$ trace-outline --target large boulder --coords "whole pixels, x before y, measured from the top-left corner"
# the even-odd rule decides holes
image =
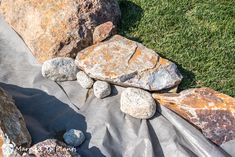
[[[94,28],[98,25],[108,21],[112,21],[116,25],[120,17],[120,9],[116,0],[46,0],[0,0],[0,11],[5,19],[20,35],[31,50],[40,62],[59,56],[75,57],[78,51],[92,44],[92,39]]]
[[[159,104],[165,106],[178,114],[193,124],[200,129],[201,129],[203,134],[209,139],[216,144],[221,145],[221,144],[231,140],[235,140],[235,99],[227,95],[220,93],[209,88],[197,88],[195,89],[191,89],[183,91],[178,94],[153,94],[153,96]]]
[[[181,82],[182,76],[177,69],[177,66],[173,63],[167,60],[162,58],[155,52],[147,48],[141,44],[137,42],[129,40],[119,35],[114,35],[110,40],[94,45],[83,50],[77,55],[76,59],[76,63],[78,67],[85,71],[90,77],[97,79],[106,81],[123,86],[130,86],[142,88],[151,91],[156,91],[165,89],[177,86]]]
[[[23,152],[18,152],[16,148],[24,147],[25,148],[30,147],[31,143],[31,137],[26,127],[26,125],[24,119],[22,115],[15,105],[13,100],[10,96],[5,93],[3,89],[0,88],[0,147],[1,151],[0,152],[2,156],[13,155],[20,154]]]

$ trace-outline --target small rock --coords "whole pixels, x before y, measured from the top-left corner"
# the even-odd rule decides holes
[[[47,61],[43,63],[42,68],[42,75],[46,78],[50,79],[54,81],[63,81],[76,80],[76,75],[78,71],[77,66],[76,68],[75,62],[72,58],[64,57],[59,57]]]
[[[96,81],[93,86],[94,90],[94,94],[96,97],[101,99],[110,95],[111,93],[111,88],[110,84],[104,81]]]
[[[156,110],[156,104],[150,93],[141,89],[133,88],[128,88],[124,90],[121,95],[121,99],[120,101],[121,105],[120,107],[121,111],[132,116],[133,117],[141,119],[145,119],[150,118],[155,114]]]
[[[116,31],[115,32],[115,27],[111,21],[104,23],[96,27],[93,34],[93,43],[95,44],[103,41],[112,35],[114,35]]]
[[[80,85],[84,88],[89,89],[87,88],[91,88],[94,83],[93,79],[88,76],[85,72],[81,71],[80,70],[77,74],[77,80]]]
[[[29,149],[29,153],[32,157],[33,154],[35,157],[72,157],[76,156],[76,157],[80,156],[76,153],[76,148],[67,146],[66,144],[62,142],[55,139],[49,139],[38,143],[34,145]]]
[[[68,131],[63,135],[63,137],[65,142],[69,145],[76,147],[80,145],[84,142],[85,138],[85,137],[82,131],[73,129],[72,129]]]

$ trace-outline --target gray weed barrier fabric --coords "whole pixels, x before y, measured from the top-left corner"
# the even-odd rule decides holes
[[[149,120],[140,120],[124,114],[120,110],[120,95],[123,89],[117,86],[113,86],[111,96],[103,99],[98,99],[93,95],[93,91],[82,88],[77,81],[69,81],[57,83],[53,81],[43,78],[41,71],[41,65],[38,64],[20,37],[0,18],[0,86],[13,96],[17,106],[23,115],[32,138],[34,144],[49,138],[61,138],[66,130],[73,129],[77,129],[83,131],[86,138],[85,142],[79,147],[78,152],[81,156],[88,157],[101,157],[105,156],[110,157],[166,157],[177,156],[181,157],[192,156],[212,157],[235,156],[234,147],[235,149],[235,142],[231,141],[219,147],[208,141],[200,132],[187,122],[164,107],[158,109],[155,115]]]

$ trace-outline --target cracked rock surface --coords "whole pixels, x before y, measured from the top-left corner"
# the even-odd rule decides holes
[[[163,94],[153,94],[153,96],[159,104],[165,106],[178,114],[200,129],[201,129],[203,134],[209,139],[216,144],[220,145],[231,140],[235,140],[235,99],[227,95],[220,93],[209,88],[194,88],[196,89],[191,89],[183,91],[178,94],[169,93]]]
[[[152,50],[147,48],[138,42],[132,41],[123,37],[119,35],[114,35],[110,40],[89,47],[79,52],[76,58],[76,63],[78,67],[84,71],[91,77],[95,79],[103,80],[111,83],[123,86],[134,87],[145,89],[151,91],[156,91],[165,89],[173,87],[177,85],[181,82],[182,76],[179,72],[175,64],[165,59],[160,57],[157,53]]]

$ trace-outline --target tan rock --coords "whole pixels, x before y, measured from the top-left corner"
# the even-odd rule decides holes
[[[150,118],[155,114],[156,110],[156,104],[150,93],[141,89],[133,88],[127,88],[122,92],[120,102],[120,110],[125,113],[128,114],[133,117],[140,119],[146,119]]]
[[[220,93],[209,88],[197,88],[195,89],[191,89],[183,91],[178,94],[153,94],[153,96],[157,102],[166,107],[172,110],[193,124],[200,129],[201,129],[203,134],[214,143],[219,145],[225,142],[235,139],[235,99],[227,95]]]
[[[147,48],[141,44],[134,41],[129,40],[119,35],[114,35],[110,40],[94,45],[83,50],[77,55],[76,60],[76,64],[91,77],[97,79],[106,81],[123,86],[130,86],[137,87],[152,91],[160,90],[170,88],[178,85],[181,81],[182,77],[180,73],[179,73],[175,64],[167,60],[162,58],[155,52]]]
[[[5,149],[11,151],[9,147],[13,146],[20,147],[20,146],[25,147],[29,147],[31,144],[31,137],[26,127],[26,125],[24,119],[22,115],[15,105],[13,99],[9,96],[0,88],[0,147],[3,154]]]
[[[115,27],[111,21],[104,23],[96,27],[93,34],[93,44],[96,44],[103,41],[112,35],[116,34],[116,30]]]
[[[95,27],[107,21],[111,21],[115,24],[117,23],[120,17],[120,10],[116,0],[67,0],[18,0],[1,0],[0,7],[0,11],[5,19],[21,36],[32,52],[40,62],[56,57],[75,57],[78,51],[92,44],[92,35]]]

